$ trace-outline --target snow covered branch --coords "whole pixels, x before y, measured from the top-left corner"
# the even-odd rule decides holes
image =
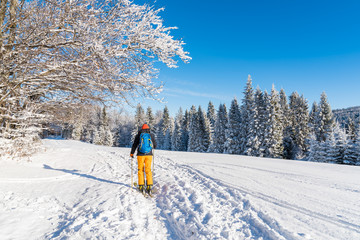
[[[153,66],[157,62],[161,62],[170,67],[177,67],[177,59],[187,62],[191,59],[187,52],[183,50],[184,41],[174,39],[170,33],[173,27],[164,27],[159,12],[164,9],[156,9],[147,5],[137,5],[127,0],[89,0],[73,0],[69,1],[55,0],[40,1],[42,0],[23,1],[19,4],[19,0],[1,0],[0,7],[0,131],[0,137],[5,137],[11,128],[16,128],[16,116],[21,112],[26,113],[30,107],[36,109],[57,103],[63,104],[82,103],[103,103],[107,102],[128,103],[134,98],[141,96],[156,97],[161,90],[162,85],[154,81],[159,71]]]

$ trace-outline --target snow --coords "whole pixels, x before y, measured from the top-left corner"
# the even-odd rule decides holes
[[[152,198],[145,198],[137,192],[130,189],[130,170],[129,149],[98,146],[71,140],[48,139],[43,141],[47,150],[34,156],[28,161],[0,160],[0,239],[251,239],[360,239],[360,168],[352,166],[296,161],[281,160],[221,154],[157,151],[155,157],[154,181],[159,192]]]

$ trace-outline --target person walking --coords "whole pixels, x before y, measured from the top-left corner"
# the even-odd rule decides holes
[[[151,164],[153,160],[153,151],[156,147],[156,143],[155,138],[151,132],[150,133],[150,128],[147,124],[143,124],[141,129],[136,136],[133,143],[130,155],[131,158],[134,158],[134,154],[137,148],[138,173],[138,187],[140,192],[145,193],[151,194],[152,192],[153,181],[151,168]],[[144,169],[146,176],[146,183],[145,185],[144,173]]]

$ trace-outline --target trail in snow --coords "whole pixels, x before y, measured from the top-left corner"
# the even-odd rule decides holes
[[[164,186],[161,195],[157,201],[157,206],[161,209],[161,215],[167,219],[168,225],[172,238],[179,239],[254,239],[262,238],[265,239],[295,239],[293,235],[278,225],[275,220],[260,211],[256,211],[251,205],[249,201],[243,198],[242,194],[237,190],[229,186],[225,186],[216,181],[185,165],[177,164],[169,158],[160,157],[156,160],[160,162],[160,180]]]
[[[341,205],[330,198],[324,208],[311,210],[311,205],[300,205],[298,201],[309,201],[310,191],[292,196],[299,199],[289,199],[290,195],[279,193],[285,191],[295,194],[289,187],[298,186],[302,188],[304,183],[309,184],[313,187],[317,184],[301,173],[287,170],[288,161],[278,163],[281,167],[275,165],[259,167],[247,162],[229,161],[224,156],[213,154],[172,153],[158,150],[155,157],[154,182],[159,192],[152,198],[145,198],[130,187],[130,168],[129,149],[104,147],[74,141],[54,140],[44,140],[48,152],[37,154],[30,163],[0,162],[0,239],[340,239],[355,239],[360,236],[360,227],[356,221],[358,214],[351,212],[360,208],[354,199],[348,199],[353,205],[343,207],[343,216],[338,218],[332,216],[328,206],[332,203],[340,209]],[[360,188],[356,185],[350,185],[342,179],[328,183],[320,175],[318,179],[325,190],[333,191],[335,182],[337,190],[350,194],[341,198],[352,197]],[[360,172],[354,168],[344,173],[351,177]],[[306,220],[312,218],[319,219],[317,224],[310,220],[311,225],[306,226]],[[313,195],[311,201],[322,201],[322,197]],[[134,175],[136,180],[136,165],[134,160]],[[309,171],[316,169],[309,165]],[[285,219],[282,214],[289,215]],[[331,227],[333,232],[327,232]],[[295,227],[300,222],[299,228]]]

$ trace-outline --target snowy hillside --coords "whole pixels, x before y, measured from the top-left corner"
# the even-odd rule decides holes
[[[360,239],[360,167],[293,161],[266,159],[242,156],[178,152],[156,151],[154,180],[159,193],[153,198],[145,198],[140,194],[130,189],[130,172],[129,149],[97,146],[76,141],[60,140],[43,140],[47,150],[33,157],[31,162],[0,161],[0,239],[250,239]]]

